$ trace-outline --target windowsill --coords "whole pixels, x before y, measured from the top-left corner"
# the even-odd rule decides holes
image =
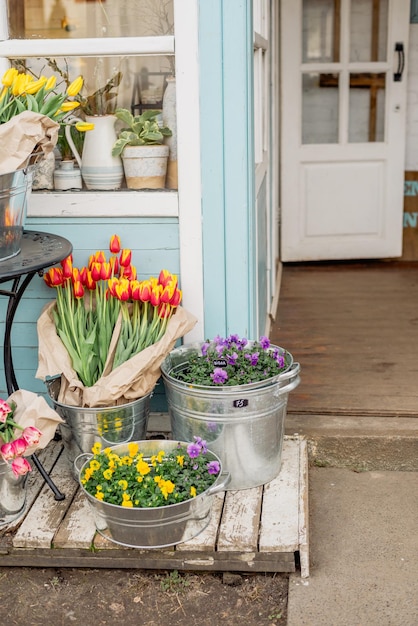
[[[101,192],[91,191],[33,191],[28,204],[28,217],[161,217],[178,217],[178,192],[169,190],[141,191],[123,190]]]

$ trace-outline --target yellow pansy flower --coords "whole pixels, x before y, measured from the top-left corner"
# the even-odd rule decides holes
[[[95,442],[93,446],[92,447],[92,451],[95,455],[100,453],[102,446],[103,445],[99,442]]]
[[[196,497],[196,488],[193,486],[191,486],[190,491],[190,496],[192,497]]]
[[[128,449],[130,457],[135,457],[139,450],[139,446],[138,443],[134,442],[129,442],[128,445]]]

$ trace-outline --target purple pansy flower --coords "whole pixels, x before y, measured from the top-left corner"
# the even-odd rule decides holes
[[[212,461],[207,464],[208,472],[210,474],[214,475],[219,473],[220,471],[220,465],[218,461]]]
[[[201,348],[201,352],[203,356],[206,356],[207,354],[207,352],[210,346],[210,343],[206,342],[202,344]]]
[[[222,384],[228,379],[228,375],[226,371],[224,369],[220,368],[216,367],[218,368],[215,368],[212,374],[210,375],[214,384]]]
[[[196,443],[190,443],[187,447],[187,453],[188,455],[191,459],[196,458],[200,455],[201,447]]]
[[[270,341],[266,336],[262,336],[261,338],[260,336],[260,344],[263,349],[263,350],[267,350],[270,346]]]
[[[227,361],[228,365],[230,365],[234,366],[238,358],[238,356],[236,352],[233,353],[227,356]]]

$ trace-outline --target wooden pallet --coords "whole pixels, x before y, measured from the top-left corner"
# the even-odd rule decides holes
[[[27,508],[21,518],[0,530],[0,566],[125,568],[260,572],[293,572],[300,567],[302,577],[309,576],[308,530],[307,447],[305,439],[296,436],[285,437],[280,475],[267,485],[247,490],[226,492],[215,496],[210,525],[192,540],[171,548],[151,549],[125,548],[114,543],[97,533],[88,503],[72,477],[66,455],[61,443],[53,442],[39,455],[42,462],[58,487],[66,496],[64,501],[56,501],[51,490],[43,482],[38,472],[34,471],[29,476]]]

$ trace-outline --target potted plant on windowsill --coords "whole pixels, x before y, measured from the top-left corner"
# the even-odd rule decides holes
[[[261,337],[259,341],[250,341],[235,334],[225,338],[217,336],[211,341],[182,346],[171,351],[162,364],[161,368],[166,391],[173,438],[189,441],[196,435],[207,441],[208,448],[219,456],[226,471],[230,472],[231,479],[228,489],[235,490],[251,488],[270,482],[280,471],[285,418],[289,392],[299,384],[299,364],[294,362],[291,354],[283,348],[272,345],[267,337]]]
[[[164,138],[172,135],[171,130],[159,124],[158,117],[162,115],[160,110],[146,110],[141,115],[135,116],[127,109],[117,108],[115,114],[125,125],[119,133],[112,151],[112,156],[121,156],[123,163],[127,187],[131,189],[148,189],[164,188],[167,169],[167,164],[169,153],[169,146],[163,144]]]

